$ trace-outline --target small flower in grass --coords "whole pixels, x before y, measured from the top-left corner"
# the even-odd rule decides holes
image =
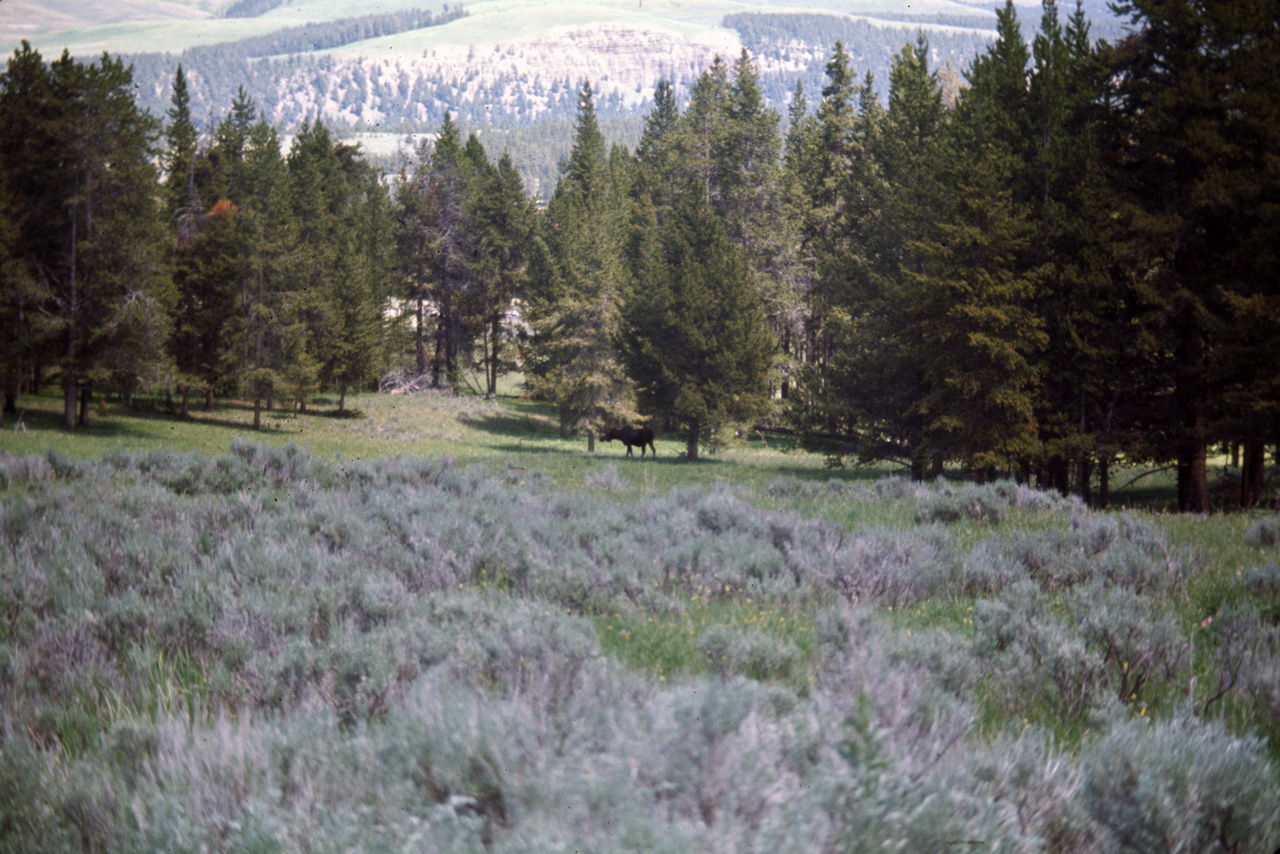
[[[1202,628],[1207,628],[1211,625],[1214,617],[1210,616],[1202,620],[1200,624]]]

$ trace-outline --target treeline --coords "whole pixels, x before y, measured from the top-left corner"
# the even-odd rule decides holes
[[[356,42],[444,24],[468,15],[464,8],[460,7],[437,14],[427,9],[413,9],[309,23],[282,29],[274,32],[217,45],[188,48],[181,57],[185,64],[203,61],[218,62],[236,58],[254,58],[325,50]]]
[[[460,7],[434,13],[426,9],[412,9],[304,24],[234,41],[185,49],[176,59],[187,71],[192,109],[199,118],[207,111],[223,110],[242,86],[267,114],[273,114],[280,96],[280,83],[300,75],[309,76],[310,89],[322,104],[327,93],[339,86],[364,104],[367,79],[345,80],[337,73],[338,65],[331,57],[312,58],[306,54],[366,40],[445,24],[466,16],[466,10]],[[164,53],[142,53],[122,57],[132,68],[143,108],[155,113],[163,112],[172,93],[171,83],[175,57]],[[386,90],[373,93],[376,99],[390,103],[405,93],[398,88],[404,85],[398,82]],[[389,123],[421,118],[412,112],[387,118]],[[295,126],[312,117],[308,110],[306,116],[289,116],[289,125]],[[437,111],[432,120],[438,121],[443,111]]]
[[[1135,1],[1123,7],[1138,34],[1116,46],[1093,40],[1081,9],[1064,22],[1050,1],[1029,45],[1009,4],[999,14],[996,40],[966,69],[964,87],[945,87],[923,38],[894,55],[884,100],[872,74],[858,76],[842,44],[834,48],[812,112],[803,85],[794,90],[785,138],[747,51],[731,66],[718,60],[696,80],[682,109],[669,82],[660,83],[635,152],[604,142],[590,85],[580,87],[573,145],[546,211],[537,213],[508,156],[492,164],[476,135],[466,139],[449,116],[386,193],[354,149],[335,142],[321,125],[306,125],[288,157],[243,92],[213,136],[198,145],[179,73],[165,133],[163,186],[156,182],[158,126],[131,101],[128,73],[117,62],[45,64],[25,47],[0,81],[0,155],[4,161],[5,387],[9,402],[53,368],[65,388],[68,427],[85,414],[84,388],[124,392],[144,383],[302,405],[317,388],[356,389],[398,364],[414,383],[456,387],[477,367],[490,393],[502,371],[522,367],[533,392],[557,404],[563,429],[593,439],[608,427],[645,416],[686,434],[690,460],[740,425],[760,422],[840,438],[856,459],[897,461],[919,479],[960,464],[981,480],[1008,475],[1105,501],[1117,460],[1176,467],[1181,509],[1208,509],[1208,449],[1225,445],[1241,453],[1238,502],[1249,506],[1263,497],[1267,446],[1280,439],[1280,298],[1274,268],[1280,188],[1267,154],[1280,149],[1275,1],[1236,0],[1206,9]]]
[[[224,11],[224,18],[249,18],[261,16],[284,4],[284,0],[239,0]]]

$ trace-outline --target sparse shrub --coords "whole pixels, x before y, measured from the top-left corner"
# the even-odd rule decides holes
[[[38,852],[51,850],[50,827],[53,807],[48,789],[49,763],[27,740],[12,732],[6,732],[0,747],[0,804],[4,805],[0,812],[0,850],[7,852]]]
[[[981,671],[970,647],[952,634],[942,629],[929,629],[908,634],[901,632],[892,633],[886,641],[886,659],[895,665],[905,666],[914,672],[926,675],[937,689],[959,697],[969,697]]]
[[[1254,736],[1232,737],[1219,722],[1205,722],[1185,714],[1154,723],[1139,718],[1120,724],[1086,751],[1083,798],[1094,821],[1103,829],[1109,849],[1140,851],[1171,850],[1241,852],[1273,850],[1280,842],[1280,787],[1265,758],[1264,744]]]
[[[893,476],[888,476],[876,480],[873,488],[876,496],[884,499],[899,500],[911,497],[915,491],[915,487],[909,479]]]
[[[921,503],[916,510],[915,519],[918,523],[930,523],[934,522],[951,523],[963,520],[997,523],[1002,520],[1006,509],[1011,502],[1011,496],[1002,493],[998,485],[990,486],[965,485],[957,489],[944,485],[926,501]]]
[[[1146,698],[1151,688],[1162,686],[1180,677],[1185,664],[1183,636],[1171,619],[1154,615],[1151,601],[1127,589],[1094,583],[1074,590],[1068,601],[1073,626],[1087,645],[1101,655],[1108,686],[1118,701],[1135,704]]]
[[[897,607],[945,590],[960,573],[960,564],[944,532],[937,528],[906,531],[877,528],[854,535],[833,554],[825,571],[831,585],[850,602],[872,601]]]
[[[1025,839],[1023,850],[1038,850],[1060,852],[1098,851],[1098,832],[1079,796],[1083,772],[1071,754],[1055,747],[1052,736],[1040,726],[1021,729],[1016,738],[1000,737],[986,749],[972,752],[966,759],[962,778],[978,797],[992,804],[1002,814],[1004,834],[1015,825]]]
[[[1019,560],[1008,553],[1006,541],[999,539],[989,539],[981,542],[971,550],[962,562],[957,580],[957,593],[964,595],[979,595],[995,593],[1019,581],[1030,578],[1026,562]]]
[[[851,641],[851,630],[840,609],[833,607],[825,607],[814,616],[814,633],[816,642],[820,648],[828,648],[834,652],[840,652],[848,648]]]
[[[1245,531],[1244,540],[1247,545],[1258,547],[1268,547],[1280,544],[1280,515],[1255,521]]]
[[[788,681],[797,677],[802,659],[801,651],[792,643],[756,630],[739,631],[722,625],[716,625],[706,630],[697,641],[698,649],[706,658],[709,665],[724,678],[736,674],[763,681]]]
[[[976,658],[985,663],[991,682],[997,688],[996,703],[1022,711],[1040,703],[1059,709],[1066,719],[1079,718],[1098,700],[1105,677],[1105,665],[1098,651],[1088,648],[1081,638],[1052,616],[1049,604],[1035,583],[1026,581],[1016,584],[996,600],[978,600],[974,614],[974,649]]]
[[[765,487],[764,492],[768,495],[781,498],[802,497],[811,497],[819,492],[816,484],[789,475],[779,477]]]
[[[51,447],[46,452],[44,458],[56,478],[74,479],[80,476],[82,472],[82,464],[65,456]]]
[[[599,489],[609,492],[625,491],[631,488],[630,481],[620,476],[616,465],[610,464],[596,471],[589,472],[584,478],[584,483],[587,487]]]
[[[975,655],[986,664],[992,684],[999,687],[999,700],[1023,710],[1039,702],[1058,710],[1067,719],[1079,719],[1108,693],[1121,702],[1139,704],[1181,677],[1186,664],[1183,636],[1170,618],[1154,615],[1150,601],[1124,588],[1108,587],[1099,582],[1076,588],[1059,600],[1050,599],[1031,581],[1017,583],[997,599],[981,599],[975,606]]]
[[[50,480],[55,477],[55,470],[46,457],[16,456],[0,452],[0,485],[7,490],[23,483],[36,483]]]
[[[1244,577],[1245,588],[1251,595],[1263,598],[1272,598],[1280,596],[1280,565],[1270,563],[1249,569]]]

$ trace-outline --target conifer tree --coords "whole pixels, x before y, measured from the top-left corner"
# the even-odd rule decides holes
[[[508,152],[504,152],[495,168],[486,168],[477,189],[475,211],[477,259],[475,272],[478,291],[476,298],[483,347],[482,355],[487,395],[496,395],[498,378],[510,362],[504,361],[505,335],[503,324],[516,301],[524,295],[536,209]]]
[[[135,105],[131,73],[121,62],[104,56],[96,65],[82,65],[66,54],[48,66],[26,42],[11,59],[0,83],[0,110],[5,126],[0,132],[0,159],[10,171],[8,193],[19,231],[18,250],[26,269],[35,272],[42,294],[40,310],[49,318],[64,390],[64,427],[72,430],[87,421],[90,396],[95,384],[114,384],[127,391],[139,381],[156,380],[164,369],[163,341],[171,297],[163,262],[163,232],[155,189],[158,179],[154,165],[158,124]]]
[[[1138,283],[1141,264],[1131,264],[1125,256],[1112,215],[1122,205],[1107,181],[1100,144],[1097,93],[1103,89],[1100,52],[1093,46],[1083,8],[1078,5],[1064,29],[1055,2],[1047,0],[1033,48],[1027,104],[1032,137],[1024,175],[1014,192],[1030,207],[1038,237],[1029,247],[1028,266],[1046,271],[1034,303],[1048,337],[1041,361],[1042,388],[1036,414],[1041,446],[1037,462],[1042,484],[1068,492],[1073,468],[1076,490],[1086,502],[1090,499],[1093,469],[1097,466],[1101,502],[1105,504],[1110,461],[1122,450],[1135,460],[1145,452],[1128,437],[1136,432],[1137,401],[1159,396],[1144,381],[1157,348],[1148,328],[1149,306]]]
[[[775,344],[766,327],[759,295],[751,284],[749,266],[696,186],[692,194],[678,201],[669,224],[660,234],[660,254],[643,290],[635,291],[626,309],[626,347],[629,364],[644,410],[683,421],[687,427],[687,458],[697,461],[700,447],[715,438],[717,430],[732,422],[748,421],[762,414],[768,407],[768,378]]]
[[[919,479],[938,465],[926,449],[924,419],[917,407],[928,389],[924,369],[927,341],[921,325],[930,308],[929,294],[921,290],[927,280],[927,254],[934,238],[940,201],[937,168],[938,137],[943,128],[944,114],[937,75],[928,69],[928,43],[921,37],[915,45],[904,46],[891,65],[888,110],[882,114],[870,80],[862,86],[851,168],[845,188],[838,257],[827,265],[835,305],[844,308],[849,328],[842,339],[844,345],[831,361],[838,406],[846,406],[864,459],[886,458],[909,462],[913,477]]]
[[[626,198],[616,185],[596,117],[590,84],[585,82],[580,91],[576,136],[561,179],[547,210],[546,238],[549,264],[541,269],[547,280],[536,285],[540,300],[532,306],[536,339],[535,388],[558,404],[563,432],[581,431],[587,434],[589,453],[594,451],[595,438],[608,424],[633,418],[632,389],[616,350],[620,328],[619,302],[625,284]]]
[[[475,283],[472,267],[476,257],[473,211],[478,174],[487,168],[487,159],[477,137],[464,142],[455,123],[447,113],[436,140],[426,140],[419,149],[417,169],[400,183],[397,195],[400,254],[415,308],[417,365],[418,375],[432,374],[432,386],[459,388],[470,343],[478,329],[468,309]],[[429,305],[435,316],[430,357],[425,339]]]
[[[0,180],[0,390],[4,394],[0,408],[0,426],[6,414],[17,413],[24,384],[24,373],[30,369],[30,361],[39,341],[39,293],[35,278],[20,255],[20,230],[15,220],[7,186]],[[0,176],[8,173],[0,159]]]
[[[830,421],[831,390],[825,386],[827,371],[836,348],[835,336],[829,325],[834,315],[830,294],[823,284],[824,270],[836,254],[837,223],[841,216],[842,190],[852,158],[851,151],[857,107],[857,85],[842,43],[837,42],[825,69],[827,79],[814,121],[801,131],[792,134],[792,145],[787,154],[794,196],[804,202],[796,207],[794,221],[798,230],[798,279],[808,287],[809,314],[802,344],[806,368],[802,376],[805,392],[799,419],[808,426],[815,426],[815,419],[826,421],[825,427],[835,427]]]
[[[243,158],[236,171],[246,190],[236,221],[245,249],[244,277],[241,282],[240,353],[239,373],[241,385],[254,404],[253,429],[261,429],[261,410],[284,391],[293,402],[314,389],[315,359],[299,329],[301,305],[291,294],[296,275],[296,228],[290,205],[288,173],[277,132],[261,118],[248,129],[242,148]],[[235,109],[229,120],[235,121]]]
[[[1032,234],[1028,209],[1014,197],[1015,181],[1026,167],[1018,149],[1025,141],[1026,67],[1029,57],[1011,2],[998,12],[997,41],[973,63],[968,75],[970,87],[961,94],[939,151],[939,178],[947,190],[934,244],[917,287],[928,312],[920,319],[925,393],[915,408],[925,420],[926,443],[933,451],[973,466],[980,480],[989,474],[1024,467],[1036,450],[1037,434],[1034,415],[1038,385],[1038,355],[1045,342],[1043,326],[1030,307],[1043,270],[1026,268],[1026,254]]]
[[[190,108],[190,96],[185,75],[180,63],[175,74],[171,99],[171,107],[167,113],[169,122],[165,129],[166,151],[166,171],[167,207],[170,218],[175,220],[182,208],[199,204],[198,199],[194,198],[194,168],[198,139],[198,131],[192,119]]]
[[[169,345],[182,391],[182,417],[188,414],[190,388],[204,388],[206,410],[212,409],[214,394],[234,391],[240,349],[235,340],[241,329],[241,288],[248,275],[243,240],[236,222],[239,207],[228,199],[219,199],[207,212],[192,208],[175,224],[177,234],[172,272],[176,295],[173,329]]]
[[[294,288],[316,364],[316,379],[338,390],[340,412],[344,410],[347,390],[360,387],[373,372],[380,341],[382,304],[377,277],[379,252],[362,237],[362,223],[384,192],[372,170],[358,158],[356,149],[335,141],[322,123],[305,123],[295,140],[288,159],[294,209],[299,231],[299,262],[295,270],[300,278]]]
[[[1172,436],[1180,510],[1202,513],[1208,510],[1207,448],[1217,432],[1235,422],[1237,430],[1276,405],[1264,396],[1274,388],[1274,371],[1259,358],[1272,353],[1277,330],[1275,273],[1265,266],[1274,256],[1278,171],[1267,161],[1280,146],[1280,126],[1275,105],[1280,102],[1280,75],[1276,74],[1279,14],[1274,0],[1126,0],[1116,5],[1137,32],[1115,51],[1111,80],[1117,129],[1110,142],[1118,156],[1119,180],[1134,208],[1133,232],[1147,247],[1151,277],[1163,307],[1163,336],[1171,355],[1166,368],[1174,392],[1158,428]],[[1260,320],[1236,327],[1236,319]]]

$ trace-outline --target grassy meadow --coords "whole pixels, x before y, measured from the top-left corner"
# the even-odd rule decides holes
[[[1260,512],[1185,518],[1159,512],[1170,483],[1145,477],[1107,513],[1015,484],[912,483],[891,469],[827,468],[824,456],[773,436],[731,440],[705,463],[682,463],[680,436],[659,436],[657,460],[625,460],[621,446],[560,439],[552,411],[511,387],[496,400],[429,395],[350,397],[345,417],[321,400],[306,414],[269,413],[256,434],[247,408],[227,401],[184,422],[159,404],[129,412],[107,402],[75,436],[58,429],[60,399],[27,397],[21,422],[5,418],[0,450],[0,851],[956,851],[1274,851],[1280,837],[1280,517]]]

